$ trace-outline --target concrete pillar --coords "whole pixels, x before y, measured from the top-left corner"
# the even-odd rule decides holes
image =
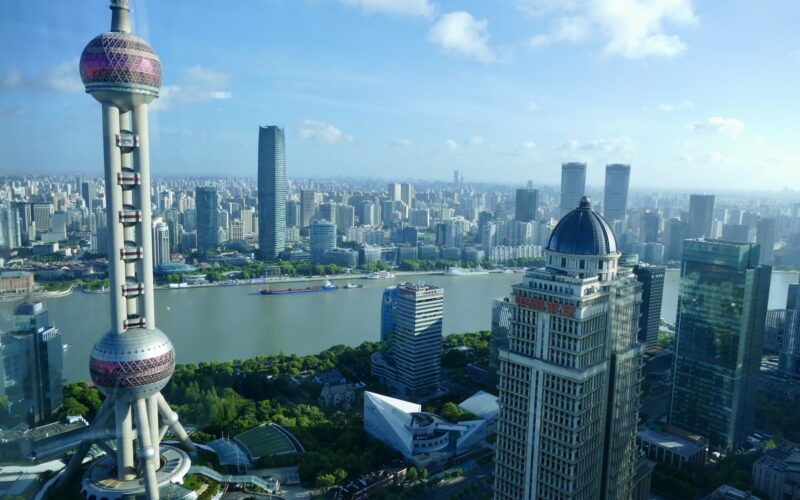
[[[118,221],[118,215],[122,207],[122,189],[117,183],[117,176],[120,172],[121,164],[120,150],[116,145],[116,139],[119,134],[119,109],[103,103],[103,120],[105,179],[106,186],[108,238],[109,244],[108,250],[110,291],[114,296],[111,301],[112,332],[121,333],[125,331],[123,322],[127,317],[127,310],[125,301],[121,294],[121,288],[125,281],[124,267],[119,254],[124,245],[123,227]]]
[[[153,280],[152,221],[150,194],[151,189],[150,178],[149,149],[148,114],[148,104],[142,104],[135,107],[132,112],[133,116],[133,131],[139,138],[139,147],[134,150],[134,164],[136,171],[140,173],[141,183],[137,189],[138,199],[136,203],[142,212],[142,222],[136,226],[137,240],[144,249],[144,257],[137,262],[137,271],[145,291],[143,296],[144,308],[143,313],[146,319],[146,329],[155,329],[154,292]]]
[[[155,451],[152,446],[151,439],[151,434],[149,426],[146,399],[138,399],[135,401],[134,412],[136,423],[137,436],[139,443],[139,457],[140,463],[143,463],[145,492],[146,496],[149,500],[159,500],[159,492],[156,474],[155,457]]]
[[[130,403],[123,401],[115,401],[115,408],[116,431],[117,445],[117,456],[118,478],[122,480],[131,480],[135,478],[136,474],[133,445],[134,438],[132,425],[131,408]]]

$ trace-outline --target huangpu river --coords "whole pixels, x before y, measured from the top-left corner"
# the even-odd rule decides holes
[[[166,290],[156,291],[157,326],[169,335],[175,347],[178,363],[197,363],[203,361],[221,361],[282,353],[303,355],[316,353],[337,344],[356,346],[362,342],[379,340],[380,303],[383,288],[399,280],[369,280],[356,277],[351,282],[365,286],[355,289],[341,289],[334,292],[277,296],[263,296],[258,293],[263,285],[227,286]],[[109,295],[75,292],[68,296],[46,300],[51,320],[62,333],[62,342],[71,346],[64,353],[64,378],[69,382],[88,379],[88,361],[92,346],[109,328]],[[444,276],[440,275],[402,276],[402,281],[420,280],[445,288],[444,334],[490,329],[492,299],[510,293],[512,285],[522,280],[523,274],[493,273],[479,276]],[[675,320],[680,272],[670,269],[666,276],[661,317],[672,324]],[[798,273],[775,272],[772,277],[769,308],[785,307],[788,284],[798,282]],[[0,305],[0,328],[8,330],[15,303],[3,301]],[[280,283],[274,287],[298,286]],[[347,281],[336,281],[341,285]]]

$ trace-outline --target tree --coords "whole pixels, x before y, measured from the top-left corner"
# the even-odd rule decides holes
[[[418,478],[418,472],[416,468],[414,467],[410,467],[407,472],[406,476],[408,481],[412,483],[416,482]]]
[[[427,468],[424,468],[419,471],[419,474],[422,480],[427,480],[429,475]]]
[[[329,474],[322,474],[317,476],[315,483],[318,488],[321,488],[326,491],[336,483],[336,478],[333,474],[327,473]]]

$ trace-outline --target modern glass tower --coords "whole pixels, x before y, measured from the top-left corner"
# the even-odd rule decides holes
[[[640,391],[642,345],[637,342],[641,287],[631,269],[618,267],[619,254],[613,232],[607,222],[591,208],[590,201],[584,196],[577,208],[565,215],[552,231],[545,253],[546,269],[529,269],[522,283],[514,286],[508,347],[499,349],[499,397],[500,411],[497,428],[495,483],[495,499],[511,500],[549,498],[594,499],[631,499],[636,460],[635,439]]]
[[[715,199],[714,195],[691,194],[690,198],[689,219],[689,230],[688,237],[693,238],[698,238],[702,237],[709,238],[713,237],[712,232],[713,215]]]
[[[219,246],[219,196],[216,187],[198,187],[195,191],[195,197],[197,236],[197,243],[199,251],[214,250]]]
[[[616,164],[606,165],[603,212],[604,218],[610,221],[619,220],[624,222],[626,215],[630,176],[631,169],[630,165]]]
[[[641,314],[639,322],[638,340],[649,349],[657,346],[662,304],[665,274],[665,268],[661,266],[656,266],[644,264],[638,264],[633,268],[638,280],[642,283],[642,299]]]
[[[336,248],[336,225],[332,222],[320,219],[313,222],[310,227],[310,259],[312,264],[322,263],[325,252]]]
[[[695,239],[684,242],[676,331],[677,343],[670,420],[672,424],[707,437],[712,444],[724,450],[738,448],[752,430],[769,292],[771,267],[758,265],[759,247],[755,244]]]
[[[563,217],[577,206],[580,199],[585,195],[586,173],[586,163],[562,163],[561,188],[560,216]]]
[[[194,448],[176,415],[160,392],[170,379],[175,367],[175,352],[170,340],[155,324],[148,118],[148,106],[159,94],[163,71],[158,56],[146,42],[130,33],[129,4],[127,0],[111,0],[112,19],[111,31],[100,34],[88,43],[80,58],[80,73],[87,92],[102,104],[106,210],[108,235],[110,330],[94,344],[89,361],[89,371],[93,382],[105,398],[91,426],[59,481],[63,487],[80,468],[93,444],[107,451],[105,456],[90,465],[81,481],[81,497],[86,498],[159,498],[161,488],[180,483],[188,472],[191,462],[187,452],[160,443],[169,427],[189,452]],[[111,439],[117,441],[112,449],[106,442]],[[101,318],[86,318],[86,321],[97,321]]]
[[[529,222],[537,220],[538,200],[539,190],[522,188],[516,190],[515,207],[515,216],[514,220],[518,221]]]
[[[286,188],[285,146],[284,129],[276,126],[259,127],[258,174],[259,244],[259,257],[263,260],[274,260],[285,249],[286,241]]]

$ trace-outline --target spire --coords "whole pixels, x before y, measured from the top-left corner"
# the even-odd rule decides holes
[[[129,14],[130,11],[129,0],[110,0],[109,8],[112,10],[112,18],[111,31],[131,33],[131,28]]]

